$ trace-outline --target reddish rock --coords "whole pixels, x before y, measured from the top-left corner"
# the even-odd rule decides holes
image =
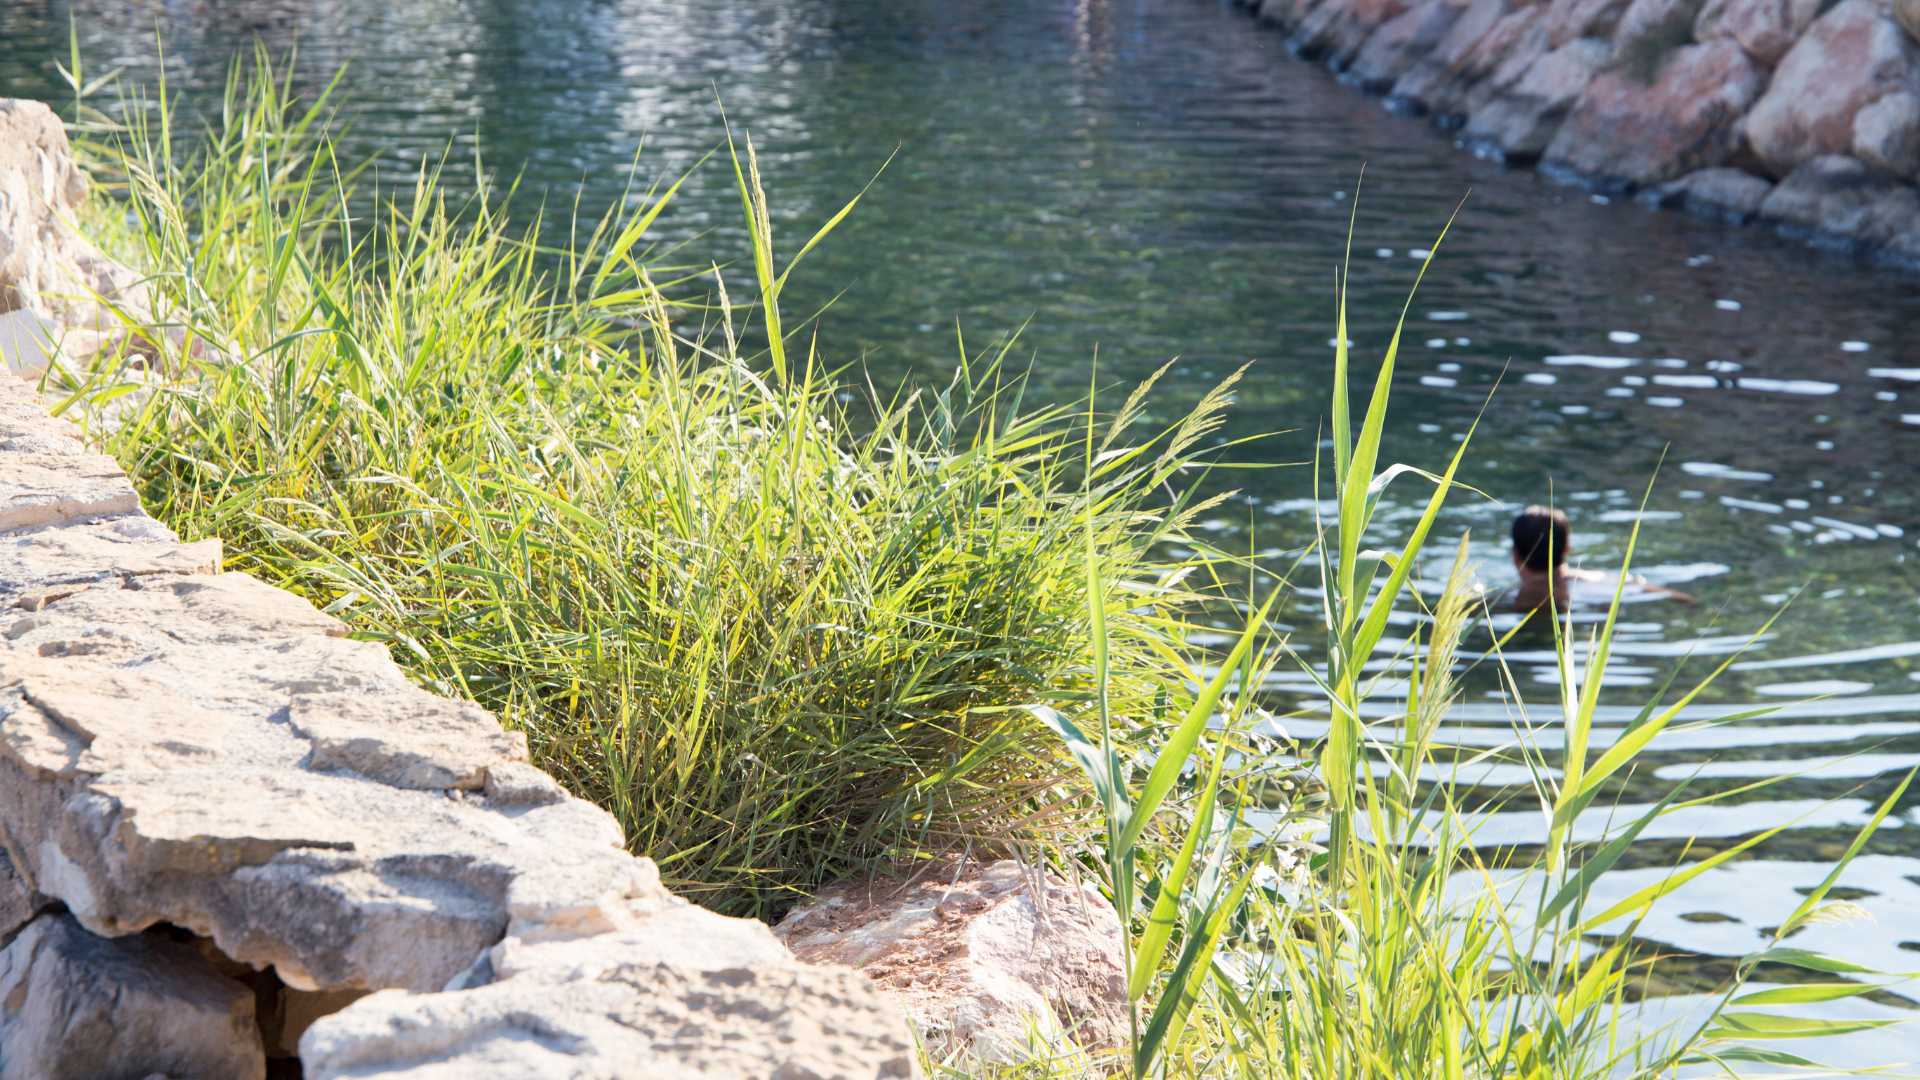
[[[1444,117],[1464,114],[1467,90],[1496,66],[1501,57],[1488,55],[1488,40],[1498,25],[1522,6],[1510,0],[1470,0],[1432,52],[1415,64],[1393,87],[1392,96]]]
[[[1468,139],[1511,162],[1529,161],[1542,155],[1563,121],[1611,53],[1605,42],[1590,37],[1572,41],[1535,62],[1512,87],[1472,113],[1464,133]]]
[[[1582,37],[1610,38],[1631,0],[1552,0],[1545,22],[1550,46],[1556,49]]]
[[[1337,3],[1337,0],[1263,0],[1255,12],[1260,21],[1288,28],[1300,25],[1308,15],[1323,3]]]
[[[790,912],[774,931],[802,961],[855,966],[904,1003],[936,1058],[959,1050],[992,1061],[1023,1060],[1033,1035],[1057,1050],[1074,1051],[1062,1042],[1069,1037],[1081,1051],[1118,1050],[1128,1042],[1126,978],[1120,955],[1120,926],[1111,904],[1090,888],[1078,888],[1011,860],[926,872],[915,878],[846,883],[823,890],[814,902]]]
[[[1463,111],[1470,115],[1512,90],[1550,52],[1544,22],[1545,9],[1539,5],[1515,10],[1497,22],[1486,38],[1466,59],[1466,71],[1486,73],[1466,86]]]
[[[1891,11],[1897,22],[1914,38],[1920,39],[1920,0],[1891,0]]]
[[[1753,220],[1773,188],[1773,184],[1761,177],[1735,168],[1713,168],[1695,172],[1654,190],[1649,201],[1664,207],[1677,207],[1699,216],[1715,218],[1737,224]]]
[[[1920,95],[1910,90],[1900,90],[1886,95],[1862,108],[1855,116],[1853,124],[1853,152],[1856,157],[1875,167],[1909,179],[1920,177]]]
[[[1371,92],[1383,93],[1390,89],[1419,59],[1432,52],[1457,20],[1463,8],[1447,0],[1428,0],[1410,8],[1383,24],[1365,41],[1345,72],[1346,77]]]
[[[1692,42],[1694,24],[1704,0],[1633,0],[1620,18],[1612,37],[1615,59],[1621,65],[1633,69],[1644,77],[1650,76],[1671,52]]]
[[[1289,40],[1293,48],[1303,57],[1326,57],[1335,68],[1344,68],[1376,28],[1406,11],[1406,0],[1340,0],[1321,4],[1304,19]]]
[[[1701,41],[1731,38],[1762,64],[1775,65],[1810,27],[1819,10],[1819,0],[1707,0],[1694,25],[1694,37]]]
[[[1761,90],[1765,73],[1732,41],[1722,41],[1683,47],[1669,55],[1648,83],[1626,69],[1610,69],[1594,78],[1547,150],[1546,160],[1553,165],[1588,177],[1640,187],[1724,163],[1737,147],[1736,123]]]
[[[1847,153],[1854,145],[1854,118],[1863,106],[1889,92],[1913,86],[1920,74],[1920,48],[1874,0],[1846,0],[1819,18],[1783,58],[1769,88],[1754,107],[1745,124],[1745,136],[1761,162],[1780,176],[1816,156]]]
[[[1920,191],[1845,155],[1822,155],[1803,164],[1778,185],[1761,206],[1761,216],[1792,231],[1808,233],[1837,247],[1860,245],[1910,259],[1920,255]]]

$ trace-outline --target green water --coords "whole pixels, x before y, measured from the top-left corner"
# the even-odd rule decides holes
[[[1096,351],[1104,378],[1126,383],[1176,355],[1167,410],[1252,359],[1233,434],[1289,428],[1254,452],[1268,461],[1310,459],[1330,365],[1331,287],[1357,176],[1366,167],[1353,280],[1358,350],[1376,358],[1427,246],[1463,195],[1467,206],[1412,311],[1388,458],[1440,463],[1504,370],[1465,479],[1505,503],[1462,497],[1443,519],[1435,551],[1470,529],[1489,584],[1507,579],[1499,538],[1516,504],[1553,498],[1574,513],[1576,558],[1600,566],[1618,557],[1643,484],[1666,455],[1638,565],[1648,577],[1698,594],[1699,606],[1637,605],[1618,655],[1613,702],[1629,707],[1690,652],[1699,671],[1798,591],[1791,613],[1713,693],[1709,713],[1779,702],[1784,715],[1671,738],[1623,795],[1642,804],[1703,763],[1701,786],[1734,786],[1763,772],[1824,763],[1825,771],[1674,823],[1649,850],[1670,858],[1684,834],[1723,839],[1810,814],[1770,858],[1702,878],[1669,915],[1645,933],[1660,942],[1717,956],[1752,948],[1920,750],[1920,605],[1915,604],[1920,434],[1920,282],[1770,236],[1612,202],[1471,159],[1421,122],[1385,114],[1217,0],[489,0],[65,3],[0,4],[0,94],[64,99],[53,70],[74,14],[90,65],[153,86],[157,28],[171,88],[191,105],[219,87],[230,58],[254,40],[299,48],[296,80],[317,87],[346,60],[350,143],[393,182],[448,146],[463,160],[479,145],[492,174],[522,177],[522,208],[581,201],[594,214],[622,193],[636,146],[645,178],[683,171],[721,138],[716,95],[758,144],[787,252],[900,151],[848,226],[809,258],[789,296],[793,311],[845,294],[820,322],[822,348],[834,361],[863,363],[885,381],[937,376],[952,366],[956,320],[976,347],[1030,319],[1023,341],[1044,394],[1079,394]],[[1914,807],[1882,833],[1856,879],[1875,922],[1809,930],[1803,943],[1880,963],[1920,946]],[[696,264],[739,253],[738,204],[723,166],[707,165],[660,225]],[[1229,538],[1254,521],[1263,547],[1298,547],[1311,524],[1310,476],[1295,469],[1244,473],[1245,501],[1216,524]],[[1482,679],[1454,723],[1463,742],[1500,738],[1509,708]],[[1521,677],[1548,705],[1552,666],[1524,653]],[[1385,522],[1402,524],[1418,492],[1409,485],[1390,498]],[[1522,840],[1538,821],[1517,813],[1497,827]]]

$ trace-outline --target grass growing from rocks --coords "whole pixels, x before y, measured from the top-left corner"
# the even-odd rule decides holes
[[[838,218],[780,265],[751,145],[728,141],[755,247],[746,283],[710,266],[683,269],[648,239],[678,184],[642,190],[605,220],[575,223],[570,246],[546,251],[509,222],[502,192],[455,198],[435,165],[377,198],[326,138],[327,101],[299,103],[265,66],[238,75],[206,132],[174,133],[165,96],[90,147],[117,199],[96,201],[93,235],[151,277],[177,327],[146,344],[168,379],[155,390],[117,362],[68,373],[75,407],[114,405],[124,418],[106,437],[155,515],[189,537],[224,537],[229,564],[296,591],[381,642],[423,682],[482,703],[528,734],[536,761],[611,812],[674,884],[722,911],[771,915],[803,890],[888,856],[1029,842],[1085,805],[1058,782],[1071,765],[1026,705],[1085,706],[1094,658],[1084,558],[1090,541],[1103,556],[1105,696],[1117,714],[1144,717],[1155,702],[1189,697],[1181,609],[1207,575],[1204,559],[1160,556],[1202,509],[1188,486],[1229,395],[1225,386],[1171,426],[1144,430],[1138,394],[1113,413],[1027,402],[1005,351],[961,355],[950,383],[898,398],[854,397],[813,352],[804,327],[781,326],[777,298],[788,273]]]

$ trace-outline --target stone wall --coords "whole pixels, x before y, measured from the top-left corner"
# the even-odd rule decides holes
[[[1920,260],[1920,0],[1234,0],[1289,35],[1291,47],[1400,109],[1427,115],[1475,152],[1692,211],[1740,222],[1757,220],[1827,245],[1856,247],[1892,261],[1920,264]]]
[[[218,540],[184,543],[143,511],[117,464],[87,448],[69,423],[49,417],[29,383],[0,376],[0,1063],[0,1076],[59,1080],[400,1077],[906,1077],[918,1072],[912,1038],[899,1009],[850,968],[800,964],[763,924],[713,915],[667,893],[652,862],[629,855],[610,815],[568,794],[527,760],[525,741],[475,705],[435,697],[409,682],[380,645],[351,640],[342,624],[292,595],[222,567]],[[57,120],[37,104],[0,103],[0,315],[26,310],[55,330],[92,330],[98,283],[117,280],[61,222],[81,193]]]

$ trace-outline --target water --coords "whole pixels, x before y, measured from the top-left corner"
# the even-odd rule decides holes
[[[1412,311],[1387,458],[1438,465],[1501,377],[1464,479],[1506,503],[1460,498],[1440,521],[1436,552],[1470,529],[1489,585],[1508,578],[1499,539],[1516,505],[1553,497],[1574,515],[1576,560],[1602,568],[1617,560],[1647,479],[1665,457],[1641,542],[1640,571],[1700,596],[1697,607],[1647,602],[1630,608],[1604,720],[1614,731],[1679,662],[1701,675],[1792,596],[1792,609],[1705,699],[1696,719],[1780,704],[1779,714],[1665,737],[1620,797],[1644,806],[1696,770],[1695,792],[1732,788],[1787,768],[1809,775],[1670,822],[1635,848],[1635,875],[1676,857],[1690,834],[1715,843],[1800,817],[1765,858],[1704,875],[1644,935],[1707,960],[1749,950],[1820,875],[1902,770],[1920,762],[1920,518],[1915,484],[1920,438],[1920,282],[1769,236],[1608,201],[1463,156],[1421,122],[1387,115],[1215,0],[491,0],[208,2],[74,4],[89,64],[151,86],[157,26],[172,89],[201,102],[249,40],[300,46],[296,81],[314,87],[350,58],[351,145],[396,179],[449,145],[560,204],[584,180],[589,211],[620,197],[636,145],[645,178],[684,171],[721,138],[715,94],[759,145],[787,253],[900,151],[846,228],[809,257],[788,296],[795,312],[846,293],[820,323],[823,349],[889,380],[935,376],[951,367],[956,319],[976,347],[1031,318],[1023,343],[1045,394],[1077,395],[1097,346],[1104,379],[1124,384],[1177,354],[1166,413],[1245,360],[1254,360],[1230,435],[1293,428],[1256,451],[1264,460],[1309,460],[1331,360],[1331,284],[1358,174],[1366,166],[1352,279],[1357,349],[1376,358],[1417,268],[1456,202],[1472,193]],[[1892,966],[1920,945],[1911,911],[1920,860],[1910,799],[1847,881],[1875,922],[1806,934],[1843,955]],[[0,6],[0,94],[64,99],[51,65],[65,50],[69,5],[15,0]],[[742,250],[730,174],[709,163],[661,224],[696,262]],[[1261,547],[1298,548],[1312,523],[1310,476],[1295,469],[1240,473]],[[1451,733],[1466,746],[1508,739],[1511,712],[1486,672],[1474,673]],[[1551,660],[1535,646],[1515,660],[1551,746]],[[1381,516],[1402,528],[1423,491],[1402,479]],[[1524,840],[1538,821],[1516,813],[1497,824],[1508,839]],[[1308,699],[1302,680],[1273,687],[1282,704]],[[1250,515],[1238,507],[1215,524],[1230,539]],[[1289,724],[1301,736],[1319,730],[1310,714]]]

